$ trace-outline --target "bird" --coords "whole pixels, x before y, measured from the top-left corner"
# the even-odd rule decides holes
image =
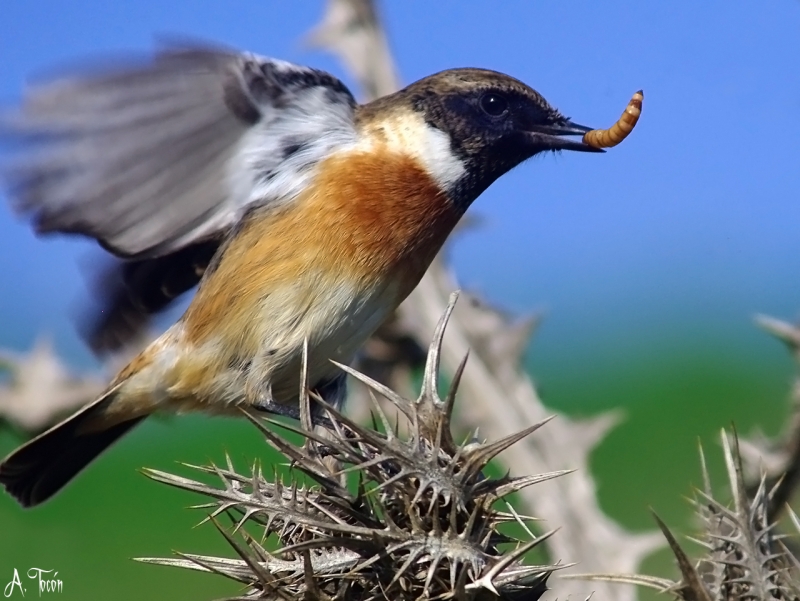
[[[306,356],[308,387],[333,407],[342,407],[346,394],[345,373],[334,362],[349,364],[362,344],[413,290],[468,207],[498,178],[530,157],[551,151],[603,152],[569,136],[581,136],[592,129],[570,121],[527,84],[500,72],[477,68],[453,68],[430,75],[392,94],[360,105],[341,80],[322,70],[208,44],[162,47],[144,60],[87,69],[32,88],[4,126],[6,135],[19,140],[19,156],[6,168],[4,177],[13,208],[30,220],[37,233],[66,233],[92,238],[122,261],[129,277],[117,294],[116,306],[138,307],[142,315],[164,306],[177,294],[199,285],[183,315],[121,370],[97,399],[11,453],[0,465],[0,483],[24,508],[47,501],[119,438],[155,412],[241,415],[242,408],[298,418],[301,364]]]

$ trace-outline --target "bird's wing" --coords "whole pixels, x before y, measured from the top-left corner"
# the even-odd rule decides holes
[[[356,101],[341,81],[324,72],[254,55],[206,47],[166,49],[146,63],[119,65],[65,78],[31,89],[20,110],[3,123],[1,134],[19,140],[20,155],[4,171],[10,197],[17,209],[31,216],[38,231],[76,233],[96,238],[107,250],[124,257],[144,258],[165,255],[228,230],[251,208],[288,201],[306,185],[311,166],[339,146],[348,144],[356,137],[352,119]]]

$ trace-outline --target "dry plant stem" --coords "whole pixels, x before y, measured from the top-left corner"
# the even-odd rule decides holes
[[[752,494],[756,491],[761,481],[762,471],[766,471],[767,486],[774,489],[768,508],[769,521],[772,522],[778,519],[800,483],[800,378],[796,378],[792,389],[790,415],[781,434],[774,440],[761,436],[742,440],[741,447],[747,480],[748,491]],[[757,316],[756,321],[759,326],[785,344],[796,360],[800,364],[800,328],[784,321],[764,316]]]
[[[533,471],[576,469],[576,473],[559,481],[545,484],[535,496],[520,492],[530,512],[562,528],[557,537],[548,541],[548,549],[554,558],[567,558],[580,563],[581,571],[597,570],[634,571],[645,556],[663,544],[657,533],[629,534],[601,511],[597,501],[595,485],[589,472],[590,452],[619,418],[618,414],[607,414],[579,422],[560,414],[538,440],[528,440],[508,450],[503,457],[508,466],[522,466]],[[489,317],[501,323],[502,317],[474,302],[460,302],[442,349],[442,363],[452,371],[467,348],[471,351],[470,368],[464,373],[460,390],[460,415],[466,427],[479,427],[481,436],[491,439],[501,437],[516,430],[520,424],[535,423],[552,413],[540,400],[530,379],[520,368],[519,341],[527,338],[525,328],[504,322],[496,331],[493,348],[480,342],[470,329]],[[419,332],[430,332],[432,319],[454,283],[441,260],[437,261],[401,311],[412,316],[407,322],[415,324]],[[566,592],[584,596],[590,591],[583,587],[576,587]],[[506,401],[502,412],[497,410],[497,401],[500,397]],[[504,355],[496,351],[503,346],[510,351]],[[565,589],[559,585],[559,596],[564,595]],[[623,599],[616,590],[614,598]]]
[[[24,355],[0,350],[0,366],[9,372],[8,382],[0,383],[0,421],[5,420],[15,427],[29,434],[40,432],[98,395],[105,385],[101,378],[74,375],[62,362],[53,349],[49,340],[39,339],[31,351]]]
[[[735,431],[732,436],[723,431],[721,437],[732,502],[726,505],[716,500],[713,496],[702,447],[700,453],[704,487],[696,492],[694,503],[703,530],[692,540],[705,550],[703,556],[695,560],[689,557],[668,527],[658,516],[654,516],[676,560],[682,578],[678,581],[637,574],[581,574],[573,577],[644,586],[668,593],[684,601],[797,601],[800,597],[800,563],[787,547],[783,537],[775,532],[775,523],[768,520],[767,511],[776,490],[767,487],[763,476],[753,494],[748,493],[744,479],[740,446]],[[795,514],[789,510],[790,518],[799,531],[800,522]]]
[[[391,93],[399,88],[399,80],[384,30],[376,12],[375,3],[371,0],[327,0],[326,5],[326,12],[320,25],[311,31],[305,40],[307,45],[329,49],[336,53],[347,69],[356,79],[362,91],[369,100]]]
[[[213,484],[155,470],[144,470],[154,480],[206,496],[202,507],[214,523],[224,513],[233,519],[232,530],[218,528],[240,558],[180,554],[179,558],[142,558],[148,563],[215,572],[247,585],[249,589],[237,599],[304,599],[308,601],[416,601],[420,599],[466,601],[537,601],[546,590],[551,574],[570,566],[566,563],[534,565],[524,562],[529,551],[551,539],[554,529],[536,537],[526,522],[535,518],[520,517],[507,500],[508,496],[568,474],[567,470],[540,474],[488,476],[485,469],[496,456],[547,426],[548,418],[498,440],[456,442],[451,429],[460,371],[455,374],[447,393],[441,396],[439,382],[442,339],[457,296],[453,295],[442,319],[438,323],[426,359],[422,389],[418,397],[405,398],[351,367],[337,364],[408,420],[408,435],[399,435],[380,404],[373,400],[373,427],[363,426],[315,397],[327,419],[317,427],[328,432],[326,436],[314,431],[311,424],[311,395],[305,385],[300,390],[300,427],[244,412],[273,448],[291,460],[293,468],[285,478],[264,472],[257,463],[248,472],[236,473],[229,458],[225,467],[213,465],[193,468],[218,480]],[[502,527],[515,522],[522,537],[501,532]],[[299,435],[305,442],[295,443],[285,437],[286,431]],[[339,483],[345,475],[354,487]],[[327,458],[333,458],[336,468],[330,469]]]
[[[609,414],[580,422],[560,415],[541,437],[518,444],[505,452],[504,459],[508,465],[534,472],[576,468],[578,473],[543,485],[546,494],[529,495],[524,490],[520,493],[531,512],[562,528],[558,536],[548,540],[547,547],[553,559],[565,558],[580,562],[581,571],[633,572],[646,555],[663,544],[658,533],[629,534],[602,512],[597,503],[594,484],[588,468],[589,453],[620,417],[615,414]],[[464,429],[479,427],[481,436],[490,439],[500,438],[518,429],[519,425],[536,423],[550,413],[541,402],[530,379],[519,367],[521,355],[528,341],[530,323],[514,324],[472,299],[462,297],[449,328],[442,351],[442,361],[446,371],[453,373],[467,350],[471,351],[470,368],[464,372],[460,393],[460,418]],[[325,18],[312,37],[312,41],[340,56],[369,97],[390,93],[399,87],[386,39],[374,10],[364,0],[328,0]],[[418,341],[427,340],[447,303],[448,295],[457,285],[439,256],[420,284],[399,310],[399,319]],[[557,587],[559,598],[584,596],[594,589],[598,597],[629,601],[635,598],[633,591],[614,590],[601,583],[592,584],[565,582]],[[496,401],[501,398],[506,400],[503,411],[497,411]],[[493,332],[487,335],[487,322]]]

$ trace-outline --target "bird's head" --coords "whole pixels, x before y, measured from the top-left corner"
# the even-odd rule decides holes
[[[360,108],[358,120],[379,127],[382,134],[395,138],[419,157],[429,172],[464,210],[496,179],[522,162],[544,151],[572,150],[590,152],[604,152],[581,142],[563,136],[581,136],[592,128],[575,124],[556,110],[537,92],[519,80],[495,71],[471,68],[450,69],[426,77],[391,95],[379,99]]]

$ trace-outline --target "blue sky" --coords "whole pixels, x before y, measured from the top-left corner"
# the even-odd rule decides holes
[[[549,316],[539,342],[545,353],[564,358],[614,340],[621,345],[694,343],[693,336],[745,342],[760,340],[749,319],[757,311],[793,318],[800,308],[800,152],[800,2],[782,0],[768,3],[722,2],[396,2],[383,4],[383,13],[402,78],[407,82],[448,67],[477,66],[504,71],[527,82],[578,123],[605,128],[616,119],[634,90],[645,89],[643,118],[630,140],[602,156],[567,153],[535,159],[504,177],[479,199],[472,210],[483,225],[457,239],[451,253],[461,281],[517,312],[546,308]],[[0,104],[11,105],[18,99],[24,81],[51,68],[110,52],[148,50],[157,34],[189,35],[323,68],[343,77],[342,69],[331,56],[304,48],[300,39],[321,16],[322,2],[145,0],[123,3],[104,0],[4,0],[0,7]],[[81,364],[90,360],[70,321],[85,294],[83,270],[101,255],[90,243],[61,239],[38,239],[2,205],[0,219],[0,345],[26,349],[41,332],[52,332],[60,348]]]

